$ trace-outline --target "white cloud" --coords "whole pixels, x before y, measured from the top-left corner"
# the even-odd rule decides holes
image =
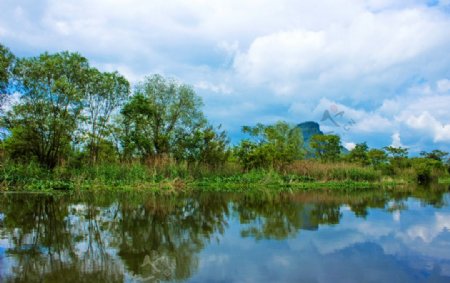
[[[367,79],[367,83],[375,82],[380,79],[385,81],[385,75],[394,72],[391,68],[411,64],[411,59],[427,55],[449,44],[450,40],[448,29],[449,22],[447,18],[440,17],[433,12],[423,8],[413,8],[404,10],[381,13],[372,13],[365,11],[358,13],[351,22],[334,23],[322,30],[292,29],[261,36],[255,38],[247,50],[237,55],[235,61],[234,66],[239,74],[255,84],[266,84],[276,91],[288,85],[288,91],[295,92],[297,86],[303,85],[311,80],[328,87],[347,81],[352,82],[356,80]]]
[[[432,7],[422,0],[320,0],[316,1],[272,0],[193,0],[188,2],[181,0],[81,1],[31,0],[2,0],[0,4],[0,33],[1,41],[20,56],[36,55],[46,50],[53,52],[63,50],[79,51],[88,58],[92,64],[104,70],[120,70],[133,84],[148,75],[156,72],[175,77],[194,86],[205,100],[205,111],[213,122],[228,125],[227,130],[237,132],[240,125],[256,122],[266,123],[281,119],[296,123],[308,120],[320,120],[323,109],[333,103],[345,111],[345,117],[357,122],[342,140],[359,142],[374,135],[388,138],[397,131],[407,145],[419,142],[449,144],[448,134],[450,95],[449,67],[450,17],[443,1]],[[416,125],[426,120],[434,125],[429,130]]]
[[[441,212],[443,213],[435,213],[434,217],[432,218],[430,223],[420,224],[414,225],[408,228],[404,233],[401,233],[397,236],[401,238],[407,243],[411,243],[418,239],[422,240],[425,243],[430,243],[440,234],[444,231],[450,230],[450,215],[447,213]]]
[[[365,133],[387,133],[391,132],[393,127],[394,127],[391,121],[387,118],[382,116],[378,113],[372,113],[374,112],[370,113],[365,113],[365,116],[358,121],[355,125],[353,129],[353,130]]]
[[[445,93],[449,91],[450,89],[450,80],[446,79],[442,79],[437,82],[437,88],[438,92]]]
[[[237,56],[235,60],[235,67],[240,75],[245,75],[251,82],[260,83],[267,81],[274,81],[285,78],[290,79],[294,75],[307,75],[315,70],[317,61],[316,55],[326,46],[325,36],[323,32],[314,32],[310,31],[294,30],[295,31],[281,32],[256,38],[252,43],[247,52]],[[278,83],[274,82],[275,86]]]
[[[346,142],[348,143],[344,143],[344,147],[348,150],[350,151],[354,149],[356,146],[356,144],[352,142]]]
[[[447,148],[450,143],[450,113],[448,110],[450,103],[450,95],[446,92],[442,92],[442,85],[444,80],[438,80],[433,87],[429,85],[414,86],[410,88],[408,92],[401,97],[396,97],[392,99],[385,99],[378,108],[373,108],[368,111],[360,108],[352,108],[328,99],[321,99],[314,111],[316,117],[320,117],[321,113],[327,109],[336,108],[336,112],[342,111],[347,119],[351,119],[356,122],[351,128],[351,132],[355,134],[350,138],[355,141],[355,136],[379,134],[391,136],[392,146],[406,146],[410,148],[412,152],[424,150],[427,144],[432,147],[440,147]]]
[[[219,93],[228,94],[232,93],[233,91],[231,87],[226,85],[226,84],[221,83],[219,84],[215,84],[205,81],[199,81],[198,83],[194,84],[194,87],[198,89],[206,90],[211,91],[215,93]]]
[[[391,146],[396,147],[404,147],[404,146],[401,142],[400,134],[399,132],[395,132],[392,136],[392,141]]]
[[[220,254],[216,255],[209,255],[200,259],[200,268],[207,268],[211,266],[212,265],[222,265],[227,263],[230,259],[229,255],[225,254]]]
[[[429,113],[426,111],[417,116],[413,115],[406,117],[405,122],[410,128],[431,134],[433,137],[434,141],[439,142],[450,142],[450,124],[443,124],[441,123]]]

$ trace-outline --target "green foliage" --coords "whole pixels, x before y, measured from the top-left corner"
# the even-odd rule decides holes
[[[1,187],[8,189],[9,188],[19,188],[27,184],[34,184],[50,178],[51,174],[49,170],[43,168],[36,163],[32,161],[26,164],[21,163],[17,163],[7,162],[3,163],[1,167],[0,181]]]
[[[407,158],[408,154],[408,149],[406,148],[400,147],[388,146],[383,148],[387,153],[389,157],[394,158]]]
[[[365,143],[360,143],[355,146],[350,152],[348,156],[348,160],[351,162],[358,163],[363,165],[367,165],[371,162],[370,161],[368,154],[368,147],[366,143],[364,142]]]
[[[296,161],[285,168],[286,174],[301,176],[317,182],[324,181],[342,181],[346,180],[355,181],[371,181],[376,182],[381,179],[381,172],[371,167],[363,167],[361,164],[337,162],[331,163],[326,163],[315,160],[307,159],[309,160],[304,160]]]
[[[160,186],[169,182],[174,182],[180,178],[187,178],[186,168],[181,165],[176,164],[162,168],[151,168],[139,163],[127,164],[101,164],[93,166],[81,166],[77,168],[71,167],[58,167],[53,170],[46,169],[36,163],[32,162],[28,164],[7,162],[1,167],[0,184],[0,190],[20,189],[25,190],[83,190],[87,189],[91,190],[102,189],[106,190],[115,189],[125,190],[129,188],[151,190],[159,188]]]
[[[132,99],[127,102],[130,87],[126,79],[118,73],[103,73],[94,68],[90,68],[86,59],[75,53],[63,52],[55,54],[45,53],[37,57],[20,59],[14,64],[14,84],[22,95],[19,103],[8,113],[5,124],[9,135],[2,145],[13,159],[24,161],[34,159],[43,166],[50,169],[67,162],[77,167],[83,162],[89,161],[92,165],[101,162],[111,162],[116,159],[119,150],[129,159],[139,157],[143,159],[164,156],[196,163],[200,162],[214,166],[222,164],[228,157],[228,139],[224,131],[216,130],[208,124],[201,110],[202,103],[191,87],[157,75],[148,78],[137,86]],[[112,122],[112,116],[124,105],[121,110],[122,116]],[[2,56],[8,50],[2,47]]]
[[[67,165],[72,168],[80,168],[87,164],[92,164],[90,165],[98,164],[113,163],[117,163],[120,157],[118,151],[113,142],[105,139],[99,139],[96,143],[95,162],[93,162],[92,152],[90,147],[88,147],[88,150],[83,149],[78,151],[72,151],[68,159]]]
[[[367,153],[367,155],[372,166],[377,167],[387,162],[387,155],[385,151],[384,150],[376,149],[370,149]]]
[[[63,52],[52,55],[45,53],[37,57],[18,60],[14,72],[20,86],[22,95],[20,103],[14,106],[12,112],[8,113],[7,122],[12,133],[7,142],[9,151],[15,156],[28,158],[35,157],[40,164],[48,168],[54,168],[62,158],[66,157],[77,128],[82,108],[82,100],[84,96],[83,88],[86,78],[86,72],[88,68],[87,60],[78,54],[74,53]]]
[[[254,127],[244,126],[242,131],[250,135],[251,139],[244,139],[234,151],[246,171],[253,168],[278,168],[294,160],[302,158],[304,155],[302,134],[299,128],[280,121],[272,125],[266,125],[258,124]]]
[[[145,79],[142,83],[138,85],[132,99],[126,104],[122,110],[123,120],[123,146],[127,156],[139,156],[144,158],[161,155],[169,155],[175,152],[182,152],[186,149],[183,148],[197,131],[205,126],[206,121],[201,110],[202,102],[200,97],[195,94],[191,87],[177,82],[173,80],[168,80],[159,75],[155,75]]]
[[[408,150],[407,148],[399,147],[388,146],[383,148],[387,153],[389,160],[390,164],[393,168],[394,169],[403,169],[411,167],[411,164],[409,159],[408,158]]]
[[[85,127],[87,147],[89,151],[90,163],[95,164],[100,159],[101,151],[107,143],[105,139],[111,138],[112,133],[114,130],[114,126],[111,122],[111,117],[114,112],[123,105],[129,94],[130,90],[129,82],[122,76],[116,72],[110,73],[100,73],[97,69],[93,68],[89,70],[87,83],[85,84],[86,96],[84,100],[84,108],[86,113],[85,118]]]
[[[178,145],[175,149],[174,155],[180,160],[186,160],[191,163],[204,164],[216,167],[222,166],[228,159],[230,152],[228,149],[229,140],[225,131],[220,131],[220,127],[216,130],[211,126],[206,126],[206,127],[196,130],[193,134],[182,141],[185,144]]]
[[[363,181],[368,181],[372,182],[379,181],[381,177],[381,175],[379,171],[372,170],[368,168],[336,168],[331,171],[331,176],[332,180],[340,180]]]
[[[293,191],[300,190],[302,191],[314,189],[328,189],[346,191],[350,191],[371,188],[375,187],[374,181],[379,180],[379,175],[369,173],[365,176],[358,172],[336,172],[336,179],[328,180],[325,182],[318,182],[306,176],[301,176],[293,174],[284,175],[276,171],[270,170],[255,169],[237,175],[227,176],[215,176],[201,179],[196,182],[197,190],[205,191],[236,192],[249,192],[270,190],[281,191]],[[366,177],[369,179],[364,179]]]
[[[366,143],[360,143],[343,159],[355,164],[337,162],[341,157],[340,137],[335,135],[315,135],[310,140],[310,148],[315,151],[314,156],[324,162],[303,159],[305,154],[301,129],[283,122],[268,125],[244,126],[241,130],[250,136],[230,151],[226,132],[208,124],[201,110],[202,102],[190,86],[156,75],[147,78],[137,86],[130,99],[130,86],[127,80],[117,72],[105,73],[89,66],[87,59],[76,53],[63,52],[54,54],[45,53],[37,57],[16,59],[7,48],[0,44],[0,93],[5,93],[13,88],[21,93],[20,101],[3,117],[1,127],[7,135],[0,143],[0,188],[10,188],[15,186],[36,190],[69,190],[83,188],[107,188],[176,189],[214,183],[219,191],[221,185],[252,187],[263,186],[304,189],[313,182],[320,188],[331,182],[348,182],[347,186],[357,186],[369,182],[379,182],[384,177],[410,180],[414,179],[423,184],[450,169],[449,164],[442,164],[449,153],[438,150],[420,153],[424,158],[408,158],[407,148],[388,146],[383,150],[369,149]],[[0,98],[2,107],[5,96]]]
[[[272,146],[267,144],[258,144],[253,142],[249,140],[243,140],[235,150],[235,154],[237,155],[239,161],[243,166],[245,170],[249,170],[253,168],[268,167],[272,166],[273,158],[275,153]]]
[[[340,137],[336,135],[313,135],[310,142],[311,147],[315,152],[315,156],[324,161],[337,161],[339,158],[341,150]]]
[[[445,157],[450,153],[435,149],[430,152],[427,152],[423,151],[419,154],[422,156],[429,159],[433,159],[441,162],[445,160]]]
[[[388,176],[392,177],[395,176],[396,172],[395,168],[394,167],[391,163],[380,163],[376,168],[380,170],[384,176]]]
[[[430,182],[433,178],[433,174],[432,174],[434,170],[443,170],[444,167],[441,161],[435,159],[429,158],[412,158],[411,160],[412,166],[416,174],[416,178],[417,182],[422,184]]]
[[[2,95],[6,94],[6,90],[10,79],[13,65],[14,65],[15,57],[10,51],[7,47],[3,46],[0,42],[0,95]],[[5,97],[3,96],[4,97],[0,97],[0,110],[2,105],[2,102]]]

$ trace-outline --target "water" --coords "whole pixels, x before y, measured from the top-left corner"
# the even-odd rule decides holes
[[[137,194],[85,194],[81,195],[7,194],[0,195],[0,282],[151,282],[174,281],[201,282],[450,282],[450,197],[447,186],[437,188],[401,189],[389,192],[383,191],[340,194],[323,193],[275,194],[204,194],[174,197]]]

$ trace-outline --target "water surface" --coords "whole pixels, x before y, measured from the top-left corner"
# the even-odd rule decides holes
[[[153,282],[176,281],[199,282],[450,282],[450,197],[447,186],[389,191],[342,193],[310,192],[294,194],[203,194],[175,197],[140,194],[22,194],[6,193],[0,195],[0,282]]]

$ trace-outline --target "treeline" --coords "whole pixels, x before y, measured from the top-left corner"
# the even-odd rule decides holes
[[[279,172],[286,172],[287,168],[307,156],[306,148],[312,148],[312,155],[322,163],[352,163],[362,167],[370,167],[387,175],[396,175],[398,170],[415,170],[419,180],[429,179],[433,171],[445,171],[447,153],[437,150],[424,154],[419,158],[408,158],[407,149],[390,147],[382,149],[369,149],[365,143],[359,144],[344,156],[339,136],[331,135],[317,135],[312,137],[309,147],[305,147],[300,127],[280,121],[272,125],[243,126],[242,131],[248,136],[235,146],[230,146],[226,132],[210,124],[202,112],[202,100],[190,86],[160,75],[149,76],[132,88],[126,78],[117,72],[103,72],[91,66],[86,58],[77,53],[63,52],[52,54],[44,53],[36,57],[18,58],[0,43],[1,142],[0,151],[2,164],[34,164],[51,171],[57,168],[77,168],[102,164],[129,164],[135,162],[148,165],[163,164],[182,164],[186,167],[200,167],[218,171],[231,166],[235,172],[246,172],[256,169],[273,169]]]
[[[45,53],[37,57],[27,58],[16,58],[3,45],[1,49],[2,93],[20,93],[20,97],[3,116],[2,125],[4,130],[2,144],[4,154],[14,160],[27,162],[34,160],[42,166],[51,169],[61,165],[74,165],[88,162],[92,164],[136,159],[147,160],[154,158],[172,158],[179,161],[200,162],[215,164],[222,162],[227,158],[227,138],[226,134],[210,125],[201,110],[202,102],[190,86],[156,75],[147,77],[132,90],[128,81],[119,72],[102,72],[90,65],[87,59],[76,53],[63,52],[54,54]],[[4,96],[2,102],[8,97]]]

